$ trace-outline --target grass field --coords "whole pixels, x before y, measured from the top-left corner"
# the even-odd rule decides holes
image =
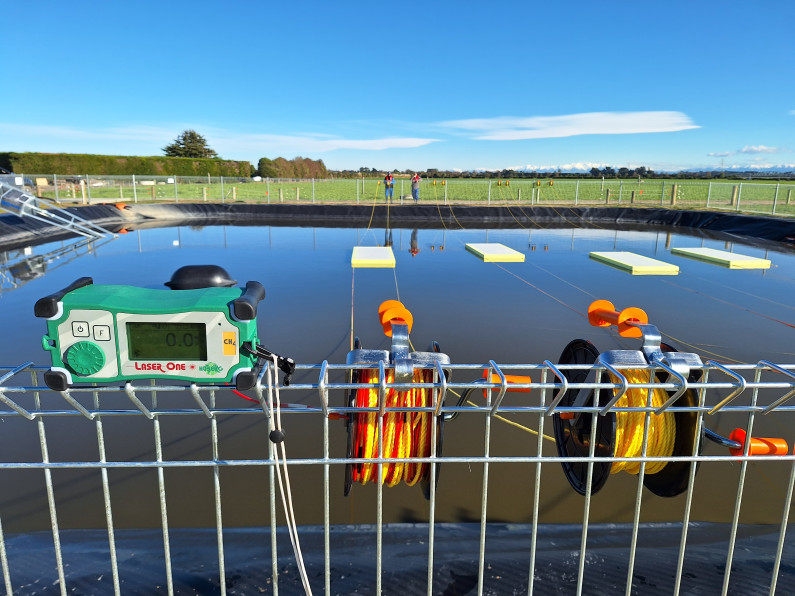
[[[725,210],[795,216],[795,183],[778,183],[774,181],[733,182],[706,182],[702,180],[661,179],[645,180],[562,180],[558,179],[484,180],[459,179],[447,180],[422,180],[420,191],[421,202],[465,204],[580,205],[588,206],[613,205]],[[28,176],[38,184],[34,189],[40,196],[68,204],[87,204],[103,202],[203,202],[312,203],[370,203],[384,200],[384,187],[378,179],[308,180],[265,180],[257,183],[249,179],[139,177],[134,184],[132,177],[88,177],[88,183],[76,177]],[[411,201],[410,180],[395,179],[394,202]]]

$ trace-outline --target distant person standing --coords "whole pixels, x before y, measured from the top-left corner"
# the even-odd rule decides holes
[[[391,173],[387,173],[384,179],[385,191],[385,198],[388,203],[391,200],[393,196],[394,185],[394,181],[393,177]]]
[[[416,204],[419,200],[419,195],[420,177],[416,172],[411,179],[411,186],[412,198]]]

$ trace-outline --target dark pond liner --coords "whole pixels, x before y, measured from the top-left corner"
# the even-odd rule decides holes
[[[67,208],[72,212],[114,232],[155,227],[190,225],[248,225],[335,227],[394,227],[455,230],[461,228],[522,229],[582,227],[589,224],[634,229],[647,229],[651,227],[684,227],[709,233],[725,234],[785,244],[795,248],[795,220],[788,218],[720,212],[618,207],[589,207],[418,205],[360,204],[356,205],[320,204],[172,203],[168,204],[128,204],[122,210],[111,204]],[[13,215],[0,216],[0,246],[7,249],[73,237],[50,224]]]
[[[428,526],[424,524],[386,524],[383,529],[383,594],[404,596],[427,593]],[[448,595],[477,593],[480,524],[435,524],[433,593]],[[522,524],[488,524],[487,529],[484,584],[485,594],[527,593],[532,525]],[[330,533],[332,594],[374,594],[376,586],[376,531],[374,526],[332,526]],[[273,594],[269,528],[228,528],[223,531],[227,594]],[[220,594],[216,529],[169,529],[175,594]],[[626,583],[632,524],[593,524],[589,526],[583,594],[623,594]],[[581,525],[548,525],[538,527],[534,592],[542,594],[573,594],[576,590],[582,530]],[[666,595],[673,591],[682,530],[681,523],[640,525],[633,579],[633,594]],[[113,585],[106,530],[64,530],[60,534],[65,566],[67,592],[88,595],[113,593]],[[121,590],[123,594],[165,593],[166,582],[162,532],[158,529],[115,531]],[[686,594],[712,594],[721,593],[731,527],[727,524],[690,523],[680,591]],[[768,593],[780,526],[740,525],[734,552],[729,594]],[[13,587],[17,593],[59,594],[51,532],[35,532],[5,537]],[[323,527],[310,526],[298,530],[313,593],[324,593]],[[303,594],[286,529],[277,529],[277,544],[280,594]],[[779,572],[778,588],[788,594],[795,583],[795,567],[790,556],[795,540],[790,532]]]

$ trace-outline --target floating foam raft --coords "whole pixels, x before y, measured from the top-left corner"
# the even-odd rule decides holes
[[[727,267],[731,269],[767,269],[772,265],[770,260],[758,258],[710,248],[674,248],[670,250],[674,254],[697,259]]]
[[[621,251],[613,252],[589,252],[590,257],[594,259],[612,266],[629,272],[633,275],[677,275],[679,271],[679,267],[668,263],[633,253]]]
[[[364,247],[358,246],[353,249],[351,261],[352,268],[395,268],[395,258],[391,247]]]
[[[466,249],[480,258],[485,262],[524,262],[526,258],[524,254],[499,243],[466,243]]]

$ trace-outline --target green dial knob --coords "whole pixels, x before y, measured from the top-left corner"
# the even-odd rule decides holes
[[[99,372],[105,364],[105,355],[102,349],[92,342],[86,341],[81,341],[69,347],[66,352],[65,357],[66,362],[71,369],[77,374],[81,376],[88,376]]]

